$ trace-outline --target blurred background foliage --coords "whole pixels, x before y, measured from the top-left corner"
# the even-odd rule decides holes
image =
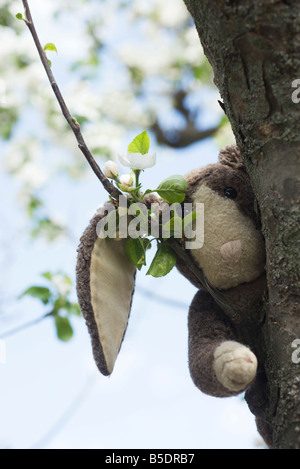
[[[107,158],[114,159],[118,150],[128,147],[129,137],[147,128],[155,147],[171,148],[176,158],[176,150],[187,147],[207,138],[214,138],[220,147],[231,142],[232,136],[229,124],[219,103],[218,93],[213,84],[212,70],[204,55],[193,23],[183,3],[179,0],[75,0],[62,0],[32,5],[36,27],[44,44],[50,41],[56,45],[59,53],[47,52],[55,75],[70,109],[80,124],[89,147],[101,166]],[[0,94],[0,129],[2,170],[9,175],[17,190],[19,209],[27,220],[24,229],[32,242],[41,239],[47,244],[73,236],[68,221],[57,217],[47,198],[47,189],[55,190],[55,180],[84,180],[89,168],[78,149],[74,138],[62,116],[46,78],[30,35],[24,23],[17,20],[15,15],[22,10],[22,1],[0,0]],[[65,273],[62,265],[60,273],[43,273],[40,284],[30,285],[19,299],[27,295],[38,299],[45,310],[45,316],[52,316],[60,339],[66,341],[72,337],[72,315],[79,315],[76,299],[70,300],[72,288],[71,272]],[[39,24],[38,10],[53,20],[57,27],[50,37],[44,37]],[[60,24],[69,25],[70,29],[58,33]],[[76,36],[71,35],[75,24]]]

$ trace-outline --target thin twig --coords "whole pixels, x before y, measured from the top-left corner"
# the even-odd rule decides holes
[[[184,246],[174,238],[171,238],[167,240],[168,244],[176,254],[177,258],[184,262],[186,266],[188,266],[189,270],[203,286],[204,283],[204,275],[201,269],[199,269],[195,263],[190,257],[184,248]]]
[[[167,132],[163,131],[157,120],[152,126],[151,129],[155,132],[156,138],[158,143],[177,149],[184,148],[194,143],[207,138],[215,134],[219,130],[219,126],[215,126],[205,130],[200,131],[192,124],[187,125],[185,129],[181,130],[178,130],[169,137]]]
[[[136,288],[135,293],[139,294],[143,297],[145,297],[151,301],[157,302],[160,304],[165,304],[168,306],[182,310],[188,310],[189,308],[189,304],[185,302],[175,299],[167,297],[164,296],[153,292],[152,290],[144,288],[144,287],[139,286],[137,287]]]
[[[93,171],[100,181],[105,189],[113,198],[118,199],[121,193],[106,177],[92,155],[85,142],[80,129],[80,125],[76,121],[71,115],[51,70],[47,57],[41,44],[35,28],[30,9],[27,0],[22,0],[25,10],[25,16],[26,14],[25,22],[32,36],[47,75],[64,117],[72,130],[78,143],[79,148],[85,157]]]
[[[52,313],[48,313],[36,319],[24,324],[17,327],[1,334],[0,335],[0,339],[5,339],[26,329],[39,323],[52,315]]]
[[[136,292],[141,294],[141,296],[147,297],[151,298],[152,301],[156,301],[160,303],[163,303],[172,307],[183,309],[188,309],[189,305],[179,300],[175,300],[167,297],[162,296],[158,294],[154,294],[151,290],[147,290],[147,289],[139,286],[136,291]],[[48,313],[38,318],[16,327],[10,330],[0,333],[0,340],[5,339],[25,330],[40,323],[41,322],[51,316],[53,316],[53,313]]]

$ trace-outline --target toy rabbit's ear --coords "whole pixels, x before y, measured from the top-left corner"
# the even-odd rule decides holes
[[[238,148],[236,145],[230,145],[221,150],[219,154],[219,160],[221,164],[232,167],[232,168],[241,170],[245,170],[244,164],[242,158],[242,157]]]
[[[120,240],[97,237],[97,226],[100,221],[107,213],[104,206],[92,219],[82,236],[78,250],[77,272],[77,293],[80,307],[88,328],[91,338],[94,358],[101,373],[106,376],[111,374],[122,343],[127,326],[130,312],[135,283],[135,274],[136,270],[128,261],[125,254],[125,239]]]

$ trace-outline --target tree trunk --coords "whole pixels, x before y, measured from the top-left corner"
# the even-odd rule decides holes
[[[294,347],[300,344],[294,339],[300,339],[300,119],[300,103],[291,96],[297,97],[294,80],[300,78],[300,1],[296,0],[184,0],[195,22],[205,52],[214,70],[215,82],[219,89],[239,147],[242,153],[261,211],[263,231],[266,240],[268,293],[266,301],[266,320],[263,326],[263,347],[266,352],[265,365],[268,382],[268,399],[266,415],[273,432],[273,448],[287,448],[300,449],[300,367]]]

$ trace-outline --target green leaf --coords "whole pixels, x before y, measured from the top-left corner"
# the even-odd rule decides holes
[[[25,19],[24,19],[22,14],[21,13],[17,13],[16,16],[17,19],[20,20],[25,21]]]
[[[62,234],[63,233],[65,229],[61,226],[57,224],[47,217],[44,217],[39,219],[35,220],[35,224],[36,226],[31,231],[31,235],[33,238],[37,236],[43,236],[49,240],[52,241]]]
[[[183,177],[179,175],[175,175],[168,178],[161,182],[157,189],[155,190],[160,196],[163,199],[170,204],[175,203],[182,203],[185,198],[185,192],[187,188],[187,182]]]
[[[146,251],[151,248],[151,240],[147,238],[142,238],[142,242],[145,250]]]
[[[66,342],[70,340],[73,336],[73,330],[69,320],[67,317],[63,317],[58,315],[55,315],[55,322],[57,337],[62,341]]]
[[[182,218],[177,215],[174,216],[162,226],[162,236],[163,238],[167,238],[171,236],[176,237],[178,238],[182,236],[183,231],[182,226]]]
[[[44,304],[47,304],[48,303],[51,296],[51,292],[49,289],[49,288],[38,286],[32,286],[23,293],[20,297],[22,297],[26,295],[32,296],[32,297],[40,299]]]
[[[49,280],[52,280],[52,276],[53,276],[51,272],[46,272],[42,274],[43,277]]]
[[[65,274],[60,274],[62,275],[65,282],[67,284],[70,286],[72,286],[72,281],[69,276]]]
[[[172,270],[176,263],[176,256],[173,250],[169,246],[163,243],[158,246],[158,249],[155,255],[148,271],[146,275],[151,275],[156,278],[164,276],[168,274]]]
[[[227,116],[225,115],[223,115],[218,125],[219,129],[220,129],[228,125],[229,125],[229,120]]]
[[[89,121],[89,120],[86,116],[80,115],[75,116],[77,117],[73,116],[72,115],[72,120],[73,120],[75,124],[79,125],[83,125],[85,123]]]
[[[77,125],[80,125],[76,117],[72,117],[72,121]]]
[[[8,107],[6,104],[5,106],[0,104],[0,135],[3,139],[7,140],[11,137],[14,126],[18,120],[19,118],[18,110],[14,107]],[[0,17],[0,25],[1,23],[1,15]]]
[[[57,53],[58,53],[56,46],[52,43],[47,43],[44,47],[44,51],[53,51]]]
[[[148,189],[143,193],[143,197],[144,197],[150,193],[156,192],[153,190]]]
[[[52,314],[56,315],[59,311],[65,307],[66,301],[64,297],[60,296],[55,300],[54,304]]]
[[[33,195],[31,195],[31,197],[27,207],[28,216],[33,217],[38,210],[43,204],[42,201],[35,196]]]
[[[145,252],[146,250],[145,241],[140,238],[130,238],[126,241],[125,246],[125,251],[127,258],[132,265],[136,266],[139,270],[141,269],[143,265],[146,265],[146,259]]]
[[[64,308],[69,314],[77,316],[81,316],[81,311],[79,305],[76,303],[72,303],[68,301],[67,301],[65,305],[64,304]]]
[[[47,61],[48,59],[48,63],[51,69],[52,66],[52,63],[48,58]]]
[[[150,144],[150,140],[146,130],[144,131],[137,136],[136,136],[134,140],[129,144],[128,148],[128,152],[133,153],[137,153],[146,154],[149,152]]]

